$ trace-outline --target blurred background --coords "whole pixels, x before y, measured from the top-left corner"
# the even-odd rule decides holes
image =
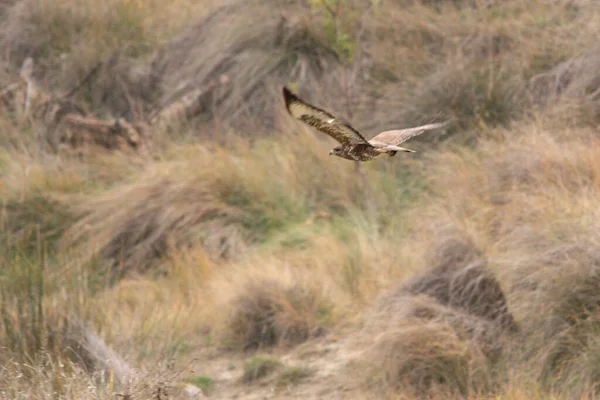
[[[355,399],[373,398],[564,399],[597,397],[600,375],[600,3],[589,0],[3,0],[0,11],[0,399],[324,398]],[[352,162],[327,155],[336,141],[293,120],[286,112],[280,88],[285,85],[308,101],[346,119],[369,139],[378,132],[449,119],[449,127],[418,136],[408,145],[419,152],[361,164],[364,180]]]

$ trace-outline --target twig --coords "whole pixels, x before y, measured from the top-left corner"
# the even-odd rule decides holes
[[[100,62],[96,64],[96,66],[84,77],[83,81],[82,79],[78,85],[77,85],[67,93],[63,95],[63,99],[68,99],[71,97],[81,89],[98,71],[103,63],[104,62]]]

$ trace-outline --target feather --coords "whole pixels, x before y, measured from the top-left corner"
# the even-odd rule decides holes
[[[290,115],[308,125],[313,127],[322,132],[327,134],[335,139],[343,145],[369,144],[367,140],[355,129],[349,124],[337,118],[328,112],[312,105],[302,100],[292,93],[285,87],[283,87],[283,93],[286,107]]]
[[[424,125],[406,129],[385,131],[380,133],[374,137],[370,141],[371,143],[375,142],[383,144],[394,145],[398,145],[404,142],[413,137],[420,135],[426,131],[440,128],[448,124],[449,120],[444,122]]]

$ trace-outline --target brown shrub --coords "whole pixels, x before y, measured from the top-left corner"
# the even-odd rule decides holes
[[[64,245],[81,244],[88,258],[97,254],[114,268],[112,276],[118,276],[130,270],[144,271],[166,255],[170,247],[181,248],[191,245],[197,240],[202,241],[212,256],[225,258],[241,253],[245,246],[245,230],[243,226],[244,211],[232,204],[228,204],[210,185],[209,170],[200,171],[196,174],[184,175],[174,173],[177,165],[162,165],[162,171],[149,171],[141,180],[112,189],[103,196],[83,203],[79,212],[84,215],[67,231]],[[90,239],[95,246],[84,245]],[[115,209],[116,204],[122,205]]]
[[[454,228],[442,225],[438,223],[434,244],[431,248],[427,262],[430,267],[420,276],[413,278],[396,290],[383,295],[367,323],[366,333],[367,337],[377,336],[376,342],[365,358],[372,364],[369,375],[377,383],[381,381],[391,390],[407,391],[415,396],[438,396],[443,393],[466,397],[471,393],[493,390],[497,384],[492,371],[503,358],[508,347],[506,331],[518,329],[513,317],[508,309],[506,297],[497,279],[487,267],[483,253],[466,234]]]
[[[413,394],[418,397],[454,394],[460,396],[491,389],[493,384],[490,366],[499,360],[503,348],[502,337],[497,326],[489,321],[463,313],[455,309],[439,305],[432,297],[420,295],[397,298],[396,313],[390,315],[390,309],[385,309],[376,319],[388,320],[382,325],[376,323],[375,327],[368,327],[369,331],[377,332],[375,342],[365,355],[366,366],[371,384],[394,391]]]
[[[414,279],[404,286],[403,290],[415,294],[424,293],[433,297],[442,304],[455,308],[462,309],[469,314],[493,321],[508,329],[516,330],[517,326],[511,313],[509,312],[505,296],[496,278],[485,266],[483,260],[457,268],[445,269],[430,269],[426,275]]]
[[[495,276],[487,267],[487,262],[482,256],[482,252],[463,234],[446,230],[440,235],[441,239],[433,251],[429,262],[430,268],[422,275],[414,278],[402,286],[400,293],[425,294],[433,297],[440,303],[449,307],[460,309],[471,315],[493,321],[501,326],[516,331],[517,326],[512,315],[509,311],[506,298],[500,284]]]
[[[276,280],[266,278],[259,280],[248,280],[231,301],[228,307],[231,311],[227,323],[228,336],[236,347],[250,349],[274,346],[289,346],[301,343],[312,337],[324,333],[321,318],[328,314],[329,305],[318,290],[306,282],[297,282],[293,285],[288,285]]]
[[[567,237],[558,244],[550,233],[530,230],[513,231],[511,240],[520,240],[525,247],[535,248],[529,256],[521,256],[521,261],[512,267],[513,285],[512,296],[518,306],[517,311],[525,318],[522,326],[528,337],[521,352],[526,364],[548,387],[577,396],[577,390],[583,390],[591,384],[597,384],[600,374],[595,356],[598,350],[597,334],[600,330],[600,281],[598,277],[600,262],[600,243],[594,228],[590,231],[581,231],[581,227],[562,228],[571,230]]]
[[[385,387],[395,392],[408,393],[418,397],[454,396],[467,397],[472,394],[493,391],[499,383],[495,371],[502,365],[515,337],[507,334],[518,329],[507,304],[507,300],[499,282],[488,266],[483,252],[466,233],[449,224],[444,224],[437,220],[426,236],[434,238],[425,258],[428,268],[421,274],[382,296],[365,323],[364,342],[375,339],[375,343],[365,356],[370,379],[374,379],[373,384],[383,383]]]

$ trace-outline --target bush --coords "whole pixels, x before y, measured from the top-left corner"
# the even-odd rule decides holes
[[[507,300],[499,282],[487,266],[487,261],[483,258],[482,253],[465,235],[450,229],[442,229],[438,237],[439,242],[431,252],[429,264],[430,268],[421,275],[409,281],[401,288],[400,293],[421,294],[426,294],[433,297],[440,303],[449,307],[459,309],[468,314],[489,320],[504,328],[515,331],[519,329],[508,307]]]
[[[399,391],[413,395],[419,398],[440,395],[448,396],[449,394],[467,397],[471,393],[477,392],[490,388],[490,372],[486,358],[480,352],[472,340],[462,338],[446,323],[436,320],[428,322],[406,321],[384,331],[378,338],[366,356],[368,363],[373,366],[369,369],[370,385],[386,390]]]
[[[303,342],[312,337],[322,334],[324,330],[323,319],[329,312],[330,305],[315,288],[301,283],[292,286],[285,285],[275,280],[265,279],[266,280],[248,281],[245,286],[239,288],[238,293],[229,304],[230,314],[227,324],[228,336],[233,344],[244,349],[250,349],[274,346],[292,346]]]

